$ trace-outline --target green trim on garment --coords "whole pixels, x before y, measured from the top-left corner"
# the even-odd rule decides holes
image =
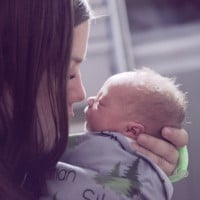
[[[172,183],[177,182],[181,180],[189,175],[188,170],[189,159],[187,146],[186,146],[179,148],[179,161],[177,167],[174,172],[170,177],[169,175],[169,178]]]

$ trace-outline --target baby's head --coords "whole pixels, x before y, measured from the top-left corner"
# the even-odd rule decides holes
[[[161,129],[165,126],[170,126],[179,128],[181,127],[185,117],[186,105],[186,97],[184,93],[179,90],[178,85],[175,84],[174,80],[163,76],[147,68],[144,68],[139,70],[117,74],[109,78],[104,84],[96,96],[88,99],[88,105],[85,110],[86,116],[86,128],[91,131],[114,131],[123,133],[125,135],[134,139],[141,133],[150,134],[159,137]]]

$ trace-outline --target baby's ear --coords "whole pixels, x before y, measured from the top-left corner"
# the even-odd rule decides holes
[[[128,122],[123,132],[123,134],[130,138],[134,139],[138,139],[136,138],[142,133],[144,133],[144,126],[141,124],[137,122],[131,121],[132,122]]]

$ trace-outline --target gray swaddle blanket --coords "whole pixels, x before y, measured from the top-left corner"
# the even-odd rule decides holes
[[[42,197],[41,200],[53,199],[54,200],[119,200],[167,200],[171,199],[173,191],[172,184],[161,169],[144,156],[136,152],[130,144],[130,139],[119,133],[109,132],[88,133],[90,132],[70,136],[67,151],[63,157],[63,162],[58,163],[55,170],[50,173],[47,179],[48,192],[46,196]]]

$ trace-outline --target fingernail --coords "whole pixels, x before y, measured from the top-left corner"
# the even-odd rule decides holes
[[[142,142],[146,142],[144,141],[148,140],[147,136],[144,134],[140,134],[137,139],[137,141]]]
[[[170,134],[171,132],[170,128],[166,127],[165,127],[163,132],[162,130],[162,136],[166,136]]]

